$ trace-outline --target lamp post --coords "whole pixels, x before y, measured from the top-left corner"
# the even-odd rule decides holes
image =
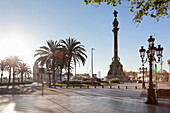
[[[91,48],[91,65],[92,77],[92,86],[93,84],[93,78],[94,80],[93,71],[93,50],[96,50],[93,48]]]
[[[76,61],[75,64],[75,81],[77,79],[76,76]]]
[[[158,45],[157,49],[154,45],[154,41],[155,39],[150,36],[150,38],[148,40],[149,46],[147,52],[146,50],[147,56],[146,60],[145,58],[144,60],[145,56],[145,50],[143,46],[142,45],[140,51],[139,49],[141,60],[142,58],[142,62],[143,64],[147,62],[148,60],[149,64],[149,71],[150,69],[149,78],[149,88],[146,90],[148,90],[147,101],[144,103],[149,104],[158,104],[158,102],[155,96],[155,89],[153,88],[152,73],[152,63],[155,62],[157,63],[161,61],[160,60],[162,57],[163,47],[162,49],[161,45]],[[155,57],[155,56],[155,50],[158,58],[158,62]]]
[[[142,84],[142,88],[145,89],[146,89],[145,84],[144,77],[144,73],[148,72],[147,71],[147,68],[144,67],[144,64],[142,64],[142,68],[139,68],[139,72],[142,73],[143,73],[143,78],[142,76],[143,79]]]
[[[47,71],[47,72],[49,76],[49,88],[51,88],[51,78],[52,70],[49,68]]]

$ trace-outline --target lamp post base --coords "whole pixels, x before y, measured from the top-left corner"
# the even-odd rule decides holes
[[[142,83],[142,88],[145,89],[146,89],[145,84],[145,82]]]
[[[51,88],[51,83],[49,83],[49,88]]]
[[[158,102],[155,95],[155,89],[153,88],[149,88],[148,91],[147,101],[144,103],[149,104],[158,104]]]
[[[147,104],[158,104],[158,101],[157,100],[153,101],[154,100],[150,101],[148,100],[144,103]]]

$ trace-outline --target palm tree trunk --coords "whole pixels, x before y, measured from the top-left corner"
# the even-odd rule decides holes
[[[51,88],[51,74],[49,72],[49,88]]]
[[[70,67],[71,59],[70,57],[68,65],[68,69],[67,82],[67,87],[69,87],[69,83],[70,75]]]
[[[15,79],[15,67],[13,67],[13,85],[14,87]]]
[[[25,75],[25,82],[26,80],[26,73]],[[41,82],[42,82],[42,81],[41,80]]]
[[[21,72],[21,83],[23,83],[23,72]]]
[[[9,78],[8,87],[10,85],[11,77],[11,68],[10,66],[9,73]]]
[[[18,77],[18,87],[19,85],[19,75]]]
[[[55,84],[55,60],[53,59],[52,63],[53,75],[53,87]]]
[[[60,83],[62,80],[62,69],[64,68],[61,68],[60,71]]]
[[[3,71],[1,74],[1,84],[2,82]]]

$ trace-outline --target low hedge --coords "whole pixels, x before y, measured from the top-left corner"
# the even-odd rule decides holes
[[[99,83],[104,83],[109,84],[109,82],[107,81],[102,81]]]
[[[114,83],[120,83],[120,80],[118,79],[111,79],[109,82],[109,84]]]
[[[11,82],[10,84],[8,83],[0,83],[0,87],[1,86],[13,85],[17,85],[20,84],[18,85],[28,84],[32,84],[32,82],[28,81],[24,82],[20,83],[22,82],[17,83],[19,82],[13,82],[15,83]]]
[[[69,84],[92,84],[92,82],[90,81],[70,81]],[[57,82],[60,84],[67,84],[67,81],[63,81],[61,82]],[[94,85],[100,85],[100,82],[93,82]]]
[[[80,81],[71,81],[68,83],[73,84],[80,84]],[[62,82],[57,82],[60,84],[67,84],[67,81],[60,81]]]

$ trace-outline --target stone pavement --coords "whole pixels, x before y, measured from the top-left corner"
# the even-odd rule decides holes
[[[119,89],[116,88],[117,86],[111,90],[109,87],[102,89],[101,87],[86,89],[88,88],[57,88],[45,88],[44,92],[45,96],[41,96],[41,92],[40,87],[34,86],[24,86],[26,87],[21,88],[25,90],[25,94],[17,94],[13,95],[1,94],[0,97],[0,113],[31,113],[29,112],[38,113],[92,113],[170,113],[170,99],[159,99],[159,104],[157,105],[149,105],[144,103],[146,99],[146,96],[141,97],[142,89],[133,89],[135,88],[127,89],[123,88]],[[132,83],[131,86],[136,86],[140,87],[141,84],[137,84]],[[130,86],[130,84],[120,84],[125,86],[127,85]]]

